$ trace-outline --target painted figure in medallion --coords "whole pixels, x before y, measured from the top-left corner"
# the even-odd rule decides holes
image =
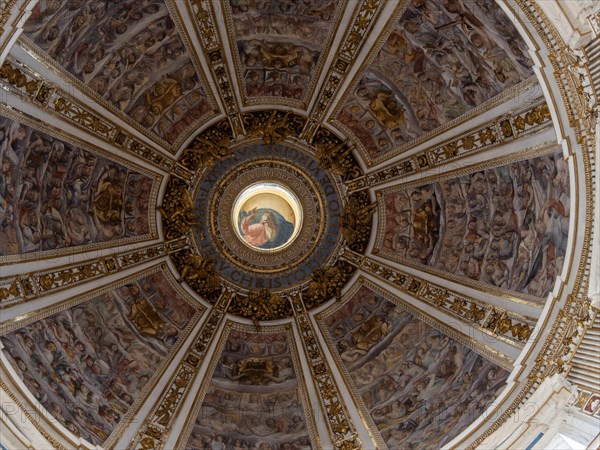
[[[244,240],[251,245],[263,249],[272,249],[286,244],[289,240],[294,230],[294,224],[287,221],[280,213],[273,209],[269,208],[254,208],[249,211],[240,211],[239,219],[240,229]]]

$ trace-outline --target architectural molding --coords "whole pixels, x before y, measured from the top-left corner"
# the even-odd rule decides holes
[[[498,306],[493,306],[488,303],[465,295],[433,283],[422,278],[411,275],[396,268],[350,251],[345,251],[340,257],[358,268],[397,289],[401,292],[425,303],[432,305],[447,315],[462,322],[466,329],[473,327],[495,339],[501,340],[519,348],[523,348],[525,342],[529,340],[535,328],[536,319],[518,314]],[[506,368],[506,361],[498,362]]]
[[[84,132],[89,133],[110,145],[131,153],[149,162],[164,171],[169,171],[173,165],[173,160],[152,148],[125,129],[101,116],[87,104],[77,99],[57,85],[45,79],[28,67],[11,56],[5,60],[0,69],[0,86],[7,94],[11,94],[40,109],[45,109]],[[9,102],[3,101],[2,103],[8,106],[12,106]]]

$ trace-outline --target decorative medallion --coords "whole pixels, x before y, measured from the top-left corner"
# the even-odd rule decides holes
[[[199,180],[195,206],[197,216],[205,216],[207,220],[196,228],[195,241],[198,251],[214,259],[223,278],[246,290],[267,288],[281,290],[290,288],[308,280],[315,269],[331,258],[340,239],[339,221],[342,210],[342,199],[335,179],[319,166],[317,162],[308,152],[290,144],[267,145],[260,143],[234,149],[232,157],[218,162]],[[261,190],[265,185],[278,186],[279,190]],[[300,222],[292,224],[294,208]],[[258,203],[269,194],[271,203]],[[261,225],[264,218],[268,224]],[[285,205],[290,212],[284,212]],[[275,226],[279,231],[274,234]]]
[[[229,312],[258,321],[292,316],[289,295],[300,292],[307,309],[339,295],[354,271],[353,266],[338,259],[345,244],[359,253],[364,251],[370,232],[374,208],[366,191],[346,197],[343,184],[363,175],[352,153],[352,147],[324,128],[318,128],[310,145],[298,139],[306,119],[290,112],[259,111],[243,115],[247,136],[234,139],[226,122],[222,121],[198,135],[184,152],[167,186],[160,209],[164,234],[168,240],[186,237],[187,246],[170,254],[180,275],[180,281],[185,282],[208,302],[215,303],[225,287],[237,293],[229,307]]]
[[[274,273],[294,261],[298,261],[310,251],[323,230],[319,225],[318,219],[323,216],[323,198],[313,191],[309,178],[296,167],[283,161],[266,160],[257,166],[257,161],[251,161],[241,165],[227,176],[220,185],[223,189],[216,188],[209,204],[208,214],[217,245],[230,261],[244,269],[254,271]],[[280,196],[271,192],[256,192],[257,187],[270,185],[279,187]],[[227,209],[228,205],[234,205],[231,216],[218,213]],[[261,227],[255,226],[265,219],[270,219],[263,227],[264,235],[260,233]]]
[[[301,228],[303,216],[301,206],[295,195],[282,184],[269,182],[261,182],[248,187],[240,194],[233,207],[231,217],[233,226],[239,238],[253,249],[271,252],[280,250],[293,242]]]

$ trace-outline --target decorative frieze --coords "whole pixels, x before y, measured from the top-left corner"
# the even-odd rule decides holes
[[[164,448],[165,442],[172,425],[180,410],[183,400],[187,397],[192,383],[199,371],[202,362],[212,341],[218,333],[218,329],[224,318],[230,302],[234,295],[233,291],[225,290],[211,311],[199,332],[198,336],[182,358],[169,382],[160,395],[136,436],[126,449],[145,450],[159,450]]]
[[[548,106],[544,100],[540,100],[517,112],[510,112],[480,126],[475,129],[452,140],[401,159],[393,163],[347,183],[349,190],[353,191],[373,187],[409,175],[445,165],[456,160],[498,147],[545,128],[551,126],[552,122]]]
[[[211,0],[190,0],[192,14],[198,37],[202,45],[202,50],[205,55],[215,82],[217,90],[225,108],[225,111],[230,121],[231,126],[235,134],[238,135],[243,132],[243,125],[240,114],[240,110],[236,96],[233,87],[232,77],[225,58],[225,51],[215,24],[215,16]]]
[[[4,32],[4,28],[12,12],[12,8],[17,2],[17,0],[0,0],[0,37]]]
[[[115,147],[132,153],[148,161],[154,165],[166,171],[170,171],[174,164],[173,160],[151,148],[124,129],[93,111],[89,106],[76,99],[53,83],[44,79],[32,70],[12,58],[8,58],[0,68],[0,86],[12,94],[38,107],[50,110],[61,118],[88,132]]]
[[[300,294],[290,296],[293,312],[310,369],[313,381],[320,399],[320,403],[335,450],[360,450],[364,448],[359,438],[340,393],[329,366],[324,356],[313,327],[302,300]]]
[[[536,324],[536,319],[524,316],[467,296],[414,276],[347,249],[340,258],[344,260],[367,273],[385,282],[403,292],[441,310],[454,318],[487,334],[521,348],[530,337]]]
[[[311,115],[312,119],[318,121],[322,120],[325,114],[336,98],[340,86],[347,75],[348,70],[354,62],[357,55],[364,45],[372,29],[374,24],[385,6],[386,2],[382,0],[363,0],[357,8],[351,24],[347,29],[343,39],[331,65],[323,86],[320,91]]]
[[[124,252],[75,264],[67,265],[58,268],[25,274],[0,280],[0,309],[19,303],[28,301],[112,274],[165,256],[171,252],[177,251],[185,246],[185,240],[178,240],[153,245],[132,251]]]

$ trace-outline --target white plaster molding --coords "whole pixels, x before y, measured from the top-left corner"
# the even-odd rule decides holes
[[[596,126],[596,166],[595,203],[594,212],[595,210],[594,225],[592,235],[591,261],[590,272],[590,281],[588,291],[588,295],[591,301],[592,308],[600,309],[600,180],[597,175],[600,173],[600,159],[598,154],[600,149],[600,118]]]
[[[598,32],[594,30],[593,23],[594,18],[600,11],[600,3],[596,0],[538,0],[538,3],[545,13],[556,27],[561,36],[567,45],[574,49],[580,48],[587,44]]]
[[[485,440],[479,448],[484,449],[530,448],[539,450],[548,448],[548,446],[558,434],[564,435],[586,446],[595,438],[600,426],[600,420],[584,413],[573,404],[577,396],[577,389],[558,374],[546,379],[528,400],[516,411],[514,415]],[[540,438],[533,446],[529,447],[536,438]]]

